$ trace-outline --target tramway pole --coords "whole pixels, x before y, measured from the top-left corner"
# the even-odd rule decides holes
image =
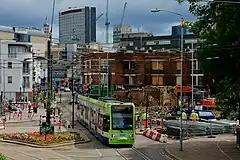
[[[50,124],[51,114],[51,110],[50,105],[51,107],[52,90],[52,79],[51,75],[52,69],[51,64],[52,66],[52,61],[51,46],[51,40],[48,40],[47,43],[47,53],[48,61],[47,59],[48,63],[47,76],[47,82],[48,86],[47,91],[47,106],[46,121],[49,126]]]
[[[50,125],[51,119],[51,110],[52,94],[53,85],[52,80],[52,56],[53,58],[51,49],[52,37],[52,29],[53,25],[54,15],[56,0],[53,0],[52,11],[52,16],[51,27],[49,35],[49,38],[47,42],[47,53],[48,61],[47,59],[48,64],[47,71],[47,79],[48,85],[47,92],[48,90],[47,99],[47,105],[46,122],[49,126]]]
[[[74,62],[73,64],[74,60],[74,53],[72,53],[72,64],[71,68],[72,76],[71,74],[72,78],[72,129],[74,129],[74,120],[75,122],[74,115],[75,103],[74,88],[74,72],[73,74],[74,67],[73,66]]]

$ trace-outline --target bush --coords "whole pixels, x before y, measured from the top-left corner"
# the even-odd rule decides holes
[[[0,160],[7,160],[7,157],[1,153],[0,154]]]

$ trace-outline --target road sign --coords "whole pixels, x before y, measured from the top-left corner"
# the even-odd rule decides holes
[[[54,132],[54,126],[41,126],[40,129],[40,134],[53,134]]]

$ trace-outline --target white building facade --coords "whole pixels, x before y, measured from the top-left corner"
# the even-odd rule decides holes
[[[119,25],[114,25],[113,28],[113,42],[114,46],[118,45],[120,43],[120,39],[122,34],[131,33],[132,31],[132,30],[131,26],[126,24],[121,24],[123,25],[117,24]]]
[[[33,78],[32,54],[31,51],[32,44],[28,42],[17,42],[13,40],[0,40],[0,60],[1,64],[0,73],[1,76],[0,81],[0,88],[1,92],[6,99],[10,100],[14,100],[14,101],[22,99],[25,101],[32,100]]]

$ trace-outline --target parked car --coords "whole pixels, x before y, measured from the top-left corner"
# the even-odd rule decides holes
[[[62,91],[64,91],[65,87],[63,86],[61,86],[60,89]]]
[[[70,88],[66,87],[64,88],[64,92],[70,92],[71,91]]]

